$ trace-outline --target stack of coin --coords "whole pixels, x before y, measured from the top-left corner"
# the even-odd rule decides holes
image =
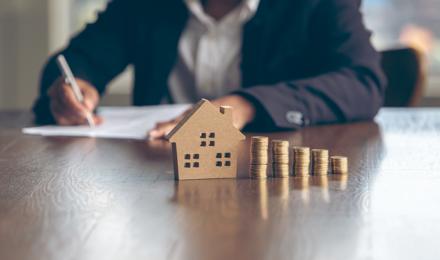
[[[278,140],[273,140],[272,143],[272,153],[273,169],[273,173],[274,177],[288,177],[289,175],[289,143],[288,141]]]
[[[348,158],[343,156],[331,156],[330,161],[331,159],[331,167],[333,174],[347,174],[348,172]]]
[[[251,137],[250,160],[251,161],[249,170],[250,172],[250,177],[260,179],[267,178],[268,153],[269,140],[268,137],[256,136]]]
[[[329,155],[328,150],[320,149],[312,149],[311,154],[312,152],[312,169],[313,175],[320,175],[318,176],[326,175],[328,174],[329,158],[328,160]]]
[[[308,176],[309,174],[310,158],[310,148],[306,147],[293,147],[293,163],[294,175],[297,176]]]

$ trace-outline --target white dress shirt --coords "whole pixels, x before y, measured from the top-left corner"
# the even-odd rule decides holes
[[[184,0],[190,12],[190,17],[183,32],[179,41],[178,52],[178,59],[170,75],[168,83],[170,96],[175,103],[193,103],[203,98],[211,99],[220,97],[240,88],[241,86],[241,69],[240,71],[243,25],[254,16],[257,10],[260,0],[245,0],[232,11],[218,21],[206,14],[200,0]]]

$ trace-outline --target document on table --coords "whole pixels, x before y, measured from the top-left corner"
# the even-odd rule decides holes
[[[133,139],[142,140],[146,138],[147,132],[153,128],[157,122],[169,120],[174,118],[190,108],[190,105],[161,105],[157,106],[135,107],[102,107],[98,109],[98,114],[103,117],[104,121],[101,125],[91,128],[88,126],[56,126],[54,125],[26,128],[21,131],[26,134],[48,136],[64,136],[87,137],[106,138]]]

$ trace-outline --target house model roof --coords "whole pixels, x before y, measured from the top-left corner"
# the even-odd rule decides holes
[[[184,135],[182,132],[186,132],[187,133],[194,129],[194,131],[200,131],[203,124],[213,125],[220,130],[228,132],[230,135],[232,140],[244,140],[245,136],[236,128],[233,126],[232,119],[232,107],[228,107],[224,106],[218,108],[211,103],[205,99],[201,99],[193,108],[178,124],[166,137],[170,142],[174,142],[179,138],[181,134]]]

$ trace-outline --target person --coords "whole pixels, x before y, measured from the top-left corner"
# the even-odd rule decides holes
[[[370,44],[370,33],[363,24],[359,0],[168,0],[164,1],[114,0],[108,4],[106,11],[100,14],[96,22],[89,25],[71,40],[67,47],[60,52],[67,58],[78,81],[85,98],[83,104],[76,101],[72,89],[62,80],[53,55],[46,65],[42,74],[40,93],[33,109],[38,123],[57,123],[61,125],[77,125],[86,123],[85,115],[95,109],[109,82],[130,64],[134,66],[133,104],[138,106],[168,103],[195,103],[201,98],[210,99],[216,105],[229,105],[234,107],[233,117],[234,125],[239,128],[247,127],[262,131],[297,129],[312,125],[372,119],[383,103],[385,81],[380,66],[380,56]],[[180,120],[182,116],[167,122],[161,122],[149,133],[152,138],[163,138]],[[94,119],[98,124],[102,119],[95,115]]]

